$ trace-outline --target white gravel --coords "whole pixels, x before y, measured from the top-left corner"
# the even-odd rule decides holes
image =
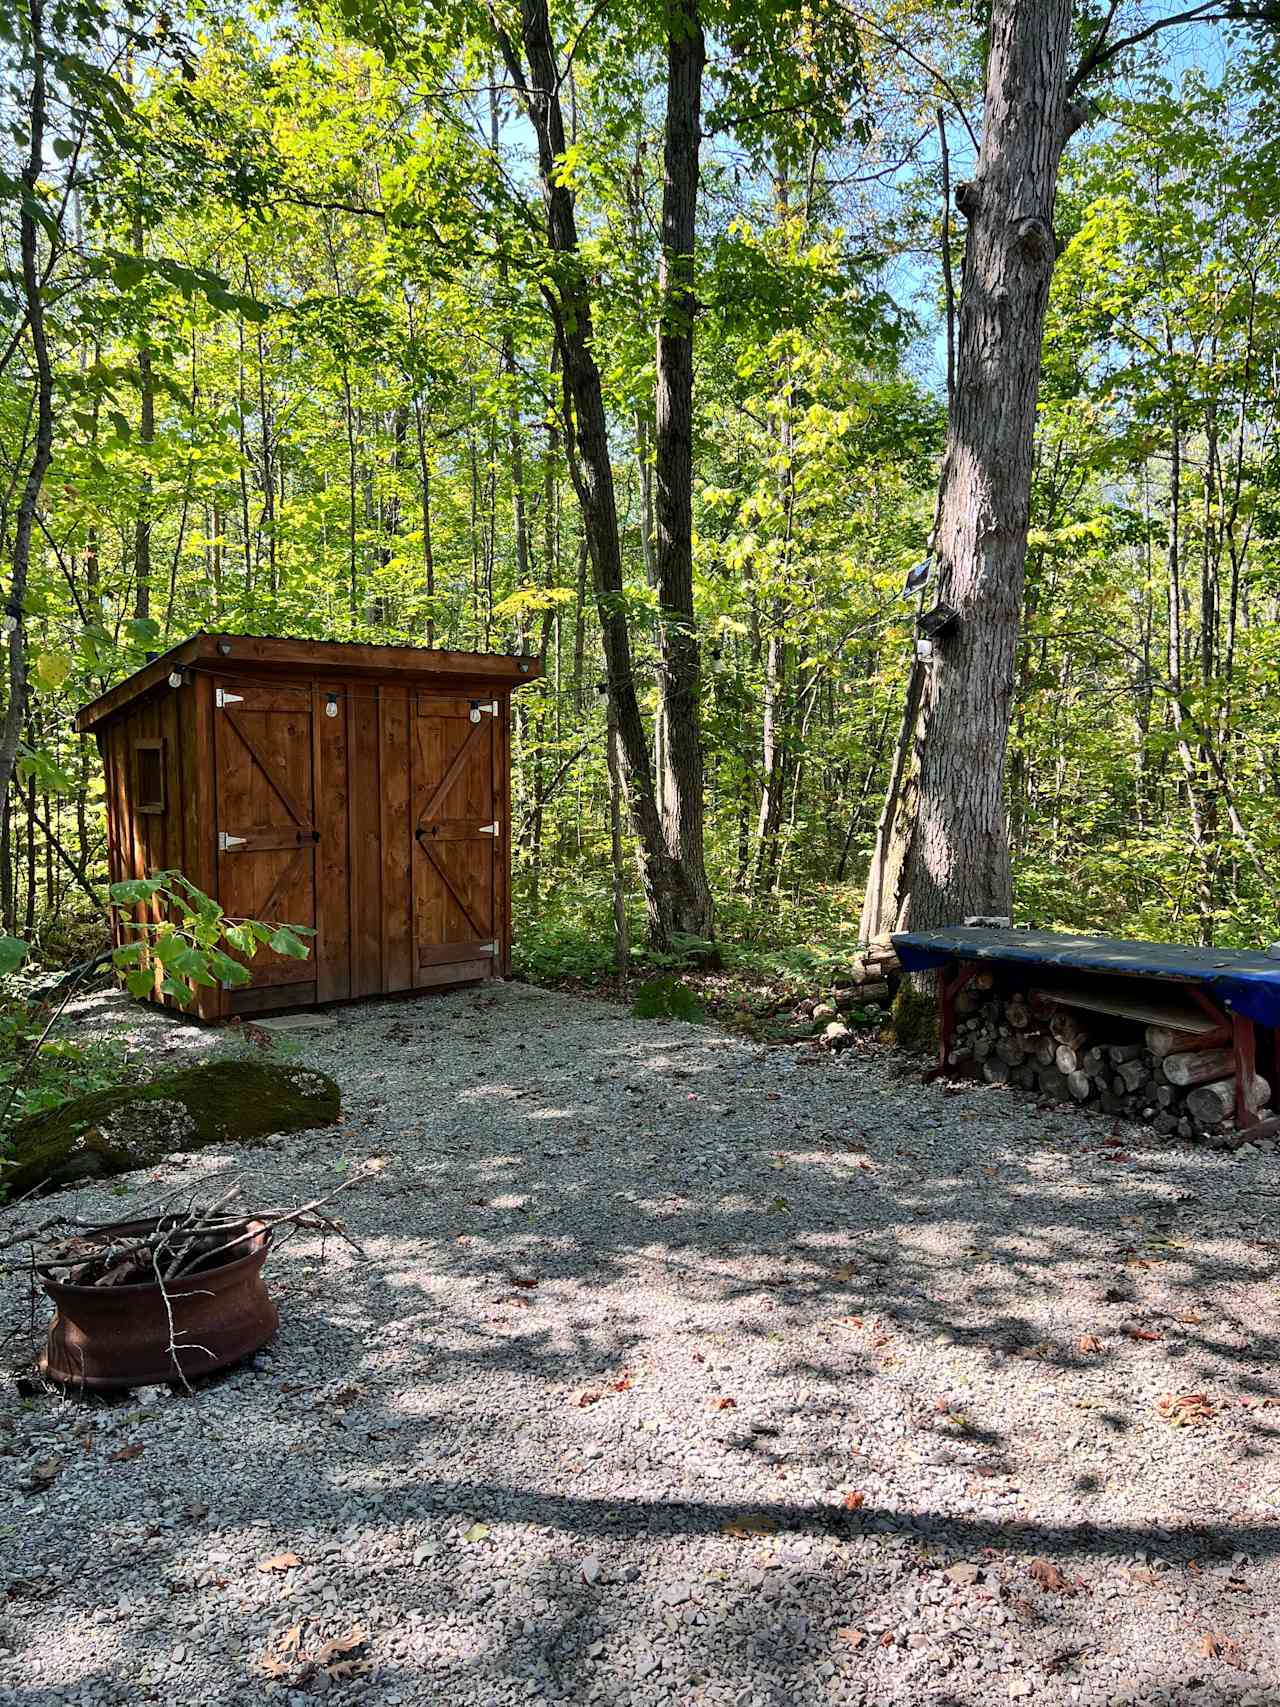
[[[1275,1159],[1109,1144],[1106,1123],[1033,1107],[1020,1092],[920,1086],[917,1068],[877,1049],[831,1057],[746,1045],[705,1028],[636,1020],[614,1006],[512,985],[412,1002],[357,1005],[285,1045],[344,1085],[346,1126],[249,1150],[178,1158],[159,1171],[61,1198],[85,1215],[141,1213],[164,1185],[241,1173],[250,1198],[302,1198],[331,1183],[340,1157],[380,1167],[345,1203],[372,1261],[299,1237],[268,1265],[283,1328],[267,1354],[185,1397],[157,1388],[108,1405],[0,1393],[0,1704],[339,1702],[800,1704],[917,1701],[952,1707],[1025,1700],[1097,1707],[1272,1707],[1280,1694],[1279,1409],[1246,1402],[1277,1391],[1274,1306]],[[143,1046],[189,1056],[225,1039],[128,1009]],[[1206,1393],[1214,1415],[1200,1426],[1173,1428],[1155,1408],[1168,1393]],[[81,1006],[83,1026],[121,1015],[116,997]],[[52,1456],[61,1462],[47,1490],[30,1473]],[[4,1329],[27,1308],[10,1284]]]

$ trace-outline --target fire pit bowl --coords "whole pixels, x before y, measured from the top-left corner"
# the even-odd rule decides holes
[[[166,1283],[164,1292],[158,1282],[112,1285],[69,1285],[48,1272],[40,1272],[41,1283],[56,1307],[39,1367],[52,1382],[98,1391],[123,1389],[205,1375],[250,1355],[273,1336],[279,1325],[278,1311],[268,1294],[261,1272],[272,1241],[265,1223],[249,1220],[240,1229],[253,1236],[229,1254],[229,1260],[212,1267],[198,1267]],[[144,1238],[158,1227],[156,1219],[117,1223],[112,1229],[114,1239]],[[171,1349],[170,1308],[176,1354]]]

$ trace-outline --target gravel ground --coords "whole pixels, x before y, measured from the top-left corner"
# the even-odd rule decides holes
[[[895,1702],[1272,1707],[1280,1696],[1279,1413],[1273,1313],[1275,1159],[1109,1143],[1110,1127],[1000,1089],[921,1087],[916,1070],[881,1049],[829,1057],[744,1044],[703,1028],[635,1020],[617,1007],[513,984],[408,1003],[353,1006],[291,1046],[344,1085],[346,1126],[252,1150],[177,1159],[157,1173],[61,1198],[85,1216],[142,1212],[163,1186],[243,1174],[249,1196],[279,1202],[323,1189],[342,1155],[377,1169],[345,1201],[371,1261],[300,1236],[268,1266],[284,1325],[268,1352],[186,1397],[157,1387],[109,1405],[0,1394],[0,1703],[343,1701],[387,1703],[733,1703],[736,1707]],[[228,1047],[224,1039],[129,1009],[141,1048],[187,1054]],[[1205,1393],[1212,1416],[1181,1428],[1159,1415],[1162,1395]],[[82,1026],[121,1019],[116,997],[82,1004]],[[60,1459],[52,1485],[32,1485],[32,1463]]]

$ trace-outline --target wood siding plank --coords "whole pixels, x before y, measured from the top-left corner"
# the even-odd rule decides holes
[[[316,859],[317,936],[315,945],[317,1000],[343,1000],[351,995],[348,816],[349,810],[348,703],[338,687],[324,681],[312,683],[314,769],[316,780],[316,827],[319,833]],[[331,718],[324,711],[331,691],[336,693],[337,714]]]
[[[412,949],[412,895],[411,886],[412,834],[410,788],[410,732],[408,691],[396,683],[383,688],[379,708],[381,798],[382,940],[383,990],[391,992],[409,989],[413,982]]]

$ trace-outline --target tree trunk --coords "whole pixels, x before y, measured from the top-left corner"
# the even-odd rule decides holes
[[[696,0],[677,0],[669,36],[658,326],[656,343],[655,554],[660,611],[659,696],[663,726],[661,799],[663,836],[673,869],[682,878],[676,918],[680,931],[710,939],[713,932],[713,904],[704,864],[704,767],[700,720],[700,645],[695,622],[692,553],[692,468],[694,253],[699,165],[701,96],[705,46]]]
[[[1053,213],[1060,154],[1081,116],[1067,101],[1071,0],[995,0],[990,24],[983,136],[974,181],[957,187],[955,203],[968,222],[959,311],[955,384],[939,493],[939,520],[932,543],[939,559],[938,598],[958,612],[958,626],[923,667],[919,713],[904,724],[904,750],[919,749],[918,803],[913,811],[899,774],[878,837],[862,928],[869,939],[903,925],[919,928],[958,922],[967,914],[1010,915],[1012,890],[1003,789],[1028,527],[1035,414],[1045,310],[1054,256]]]
[[[13,774],[27,706],[28,684],[23,606],[27,588],[33,531],[42,488],[52,455],[53,425],[53,373],[47,341],[40,273],[37,223],[31,211],[38,201],[36,188],[43,163],[46,120],[45,54],[42,0],[28,0],[31,37],[30,146],[21,177],[24,193],[19,212],[20,249],[23,301],[32,347],[35,376],[35,442],[16,515],[11,563],[12,569],[5,613],[8,636],[8,696],[0,738],[0,794],[7,792]]]
[[[611,451],[601,376],[596,360],[593,309],[588,270],[581,266],[573,190],[559,173],[566,143],[558,70],[546,0],[520,0],[523,59],[505,33],[497,31],[504,61],[525,105],[535,137],[549,243],[554,254],[565,261],[547,295],[555,322],[564,382],[564,422],[568,463],[581,507],[601,631],[610,712],[616,725],[624,788],[634,830],[651,939],[656,947],[670,949],[674,935],[698,927],[704,915],[699,896],[681,862],[668,854],[654,794],[653,773],[633,669]]]

